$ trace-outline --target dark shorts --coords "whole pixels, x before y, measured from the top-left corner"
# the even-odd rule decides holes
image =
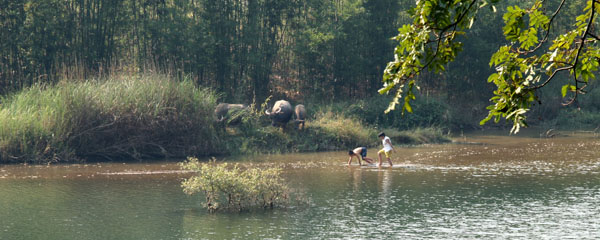
[[[362,147],[361,154],[362,158],[365,158],[367,155],[367,148],[366,147]]]

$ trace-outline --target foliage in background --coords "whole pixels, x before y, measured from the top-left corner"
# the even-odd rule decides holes
[[[183,191],[187,194],[194,194],[200,192],[204,193],[206,208],[212,212],[223,209],[237,210],[238,211],[247,210],[252,207],[271,208],[275,206],[285,206],[289,200],[289,187],[281,175],[281,169],[277,168],[257,169],[259,168],[247,169],[241,169],[238,164],[229,165],[228,163],[218,164],[214,161],[206,163],[200,163],[197,158],[188,157],[186,161],[179,163],[182,169],[195,171],[196,175],[184,180],[182,183]]]
[[[311,0],[307,1],[249,0],[161,0],[88,0],[84,1],[74,0],[16,0],[0,2],[0,93],[15,91],[39,82],[57,82],[61,77],[86,79],[92,76],[103,75],[112,69],[135,72],[151,69],[178,75],[188,74],[197,84],[215,89],[227,102],[240,101],[250,102],[254,99],[264,99],[270,94],[296,96],[298,92],[313,91],[312,97],[320,98],[333,95],[337,98],[372,95],[380,83],[380,75],[393,44],[388,38],[393,35],[402,3],[394,0],[349,0],[333,1]]]
[[[356,101],[336,103],[331,105],[331,111],[341,112],[348,116],[358,119],[370,125],[382,128],[392,128],[400,130],[405,130],[428,127],[434,127],[448,129],[460,128],[462,124],[468,124],[468,121],[462,122],[455,122],[454,119],[458,117],[454,110],[445,103],[437,99],[430,97],[424,97],[415,102],[413,105],[416,113],[408,115],[403,115],[400,111],[396,111],[383,114],[391,98],[387,97],[373,97]]]
[[[399,131],[395,129],[384,129],[383,132],[385,132],[386,136],[389,136],[394,144],[415,145],[420,144],[447,143],[452,141],[448,138],[448,134],[442,132],[442,129],[429,127],[427,128],[415,128],[417,129]]]

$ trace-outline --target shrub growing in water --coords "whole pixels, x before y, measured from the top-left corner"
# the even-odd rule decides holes
[[[259,169],[240,169],[238,164],[230,165],[226,163],[218,164],[214,161],[207,163],[200,163],[197,158],[188,157],[188,159],[180,164],[183,169],[188,170],[196,171],[197,175],[183,181],[182,186],[185,193],[190,195],[199,192],[203,192],[206,200],[205,205],[209,211],[213,212],[220,209],[228,209],[240,211],[247,209],[254,206],[265,208],[272,208],[276,205],[283,204],[287,204],[289,189],[281,175],[281,169],[277,168]]]

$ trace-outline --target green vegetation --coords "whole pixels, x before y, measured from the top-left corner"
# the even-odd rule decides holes
[[[585,110],[569,109],[563,111],[555,118],[550,121],[543,122],[542,126],[546,129],[571,130],[592,130],[596,132],[600,129],[600,122],[598,121],[600,118],[600,112],[593,112]]]
[[[259,107],[253,104],[246,110],[233,112],[236,123],[232,122],[226,127],[216,122],[213,116],[217,98],[213,91],[197,87],[190,79],[176,80],[165,75],[129,75],[121,74],[102,79],[83,81],[64,81],[53,86],[35,85],[23,91],[3,98],[0,107],[0,162],[53,162],[76,161],[80,159],[132,159],[222,155],[227,154],[279,153],[349,149],[358,146],[373,146],[377,144],[375,123],[368,123],[366,118],[360,119],[359,115],[341,111],[335,111],[333,107],[326,107],[317,111],[310,116],[304,130],[298,130],[293,120],[283,129],[270,126],[268,117],[263,115],[266,103]]]
[[[0,150],[1,162],[16,162],[29,161],[36,162],[61,161],[71,161],[78,158],[132,158],[137,159],[161,156],[184,156],[201,152],[215,153],[219,141],[213,127],[212,116],[216,99],[215,94],[210,90],[198,88],[190,80],[176,81],[160,75],[128,76],[121,75],[102,80],[93,80],[81,82],[63,82],[54,86],[36,85],[19,93],[3,98],[0,110]]]
[[[457,110],[452,108],[442,101],[432,97],[416,100],[412,106],[415,110],[414,114],[404,114],[400,111],[396,111],[383,114],[391,98],[378,96],[355,101],[338,103],[323,107],[313,106],[320,111],[331,111],[344,113],[346,115],[360,120],[370,125],[385,128],[389,127],[400,130],[407,130],[417,128],[429,128],[427,127],[450,129],[459,129],[465,125],[469,124],[469,120],[461,119],[461,115],[457,113]]]
[[[520,3],[511,1],[485,0],[461,0],[450,2],[433,0],[417,1],[415,8],[410,13],[413,21],[400,28],[398,34],[394,39],[399,42],[394,52],[394,60],[388,64],[384,72],[382,94],[397,91],[387,111],[393,110],[400,103],[403,111],[412,112],[411,101],[415,99],[415,89],[419,89],[418,83],[423,80],[417,77],[426,70],[431,70],[437,73],[445,71],[449,63],[454,61],[463,49],[463,36],[475,31],[469,31],[478,18],[488,25],[492,21],[499,22],[493,18],[480,18],[482,9],[497,10],[496,5],[501,6],[503,24],[501,36],[504,40],[496,41],[500,47],[489,58],[489,66],[495,69],[495,73],[488,73],[487,81],[495,85],[487,116],[481,121],[482,125],[492,119],[497,123],[502,117],[512,124],[511,132],[518,132],[521,127],[527,126],[527,114],[534,104],[541,104],[541,90],[545,88],[552,82],[561,82],[560,91],[555,91],[553,95],[560,95],[564,100],[563,105],[577,104],[578,96],[586,93],[599,67],[598,59],[600,55],[599,36],[595,27],[598,23],[597,15],[600,10],[600,3],[592,0],[565,2],[549,2],[542,0]]]
[[[358,97],[374,94],[380,83],[381,70],[393,47],[393,42],[389,40],[397,28],[396,21],[403,5],[401,1],[393,0],[290,1],[258,0],[254,1],[242,0],[102,0],[63,0],[6,0],[0,2],[0,94],[17,90],[37,82],[56,82],[67,73],[81,79],[100,74],[105,74],[115,68],[130,71],[158,69],[180,75],[187,75],[199,85],[213,88],[228,102],[250,102],[254,99],[264,99],[273,93],[277,96],[300,91],[303,96],[309,90],[311,98],[322,99],[332,97]],[[66,69],[77,69],[74,74]]]
[[[372,146],[376,142],[376,130],[364,124],[359,120],[355,118],[348,117],[340,113],[334,113],[330,111],[317,113],[313,119],[309,119],[304,130],[297,130],[294,122],[289,122],[285,129],[281,129],[270,126],[266,118],[261,116],[261,111],[251,111],[250,115],[246,116],[240,126],[233,126],[225,133],[223,138],[229,148],[227,152],[234,153],[271,153],[294,152],[319,151],[345,149],[357,146]]]
[[[594,98],[582,98],[584,90],[591,94],[597,88],[592,76],[597,72],[595,28],[587,27],[597,25],[597,3],[585,0],[575,0],[571,2],[473,0],[447,1],[369,0],[310,1],[236,0],[97,1],[15,0],[0,2],[0,94],[5,96],[36,85],[52,86],[62,79],[76,79],[80,81],[121,71],[135,73],[152,72],[165,73],[176,78],[186,77],[198,86],[213,89],[220,102],[239,103],[261,102],[268,97],[304,103],[312,109],[333,105],[333,113],[343,113],[344,117],[356,118],[376,128],[391,127],[401,129],[428,127],[469,130],[482,128],[479,123],[488,116],[495,120],[508,117],[510,125],[533,124],[564,123],[554,119],[574,108],[596,106]],[[417,114],[390,113],[387,117],[381,114],[391,102],[399,102],[403,108]],[[377,94],[378,89],[389,93],[398,90],[400,95],[382,96]],[[573,108],[560,105],[576,98]],[[352,111],[337,109],[335,105],[353,107]],[[600,110],[590,107],[591,114]],[[490,96],[495,96],[490,107]]]
[[[247,169],[240,169],[239,165],[235,164],[230,167],[228,163],[218,164],[214,162],[200,163],[197,158],[189,158],[180,164],[182,169],[196,171],[197,175],[191,177],[182,182],[183,191],[188,194],[194,194],[198,192],[203,192],[206,200],[205,205],[208,210],[212,212],[223,209],[227,209],[240,211],[249,209],[251,207],[273,208],[275,206],[288,204],[289,195],[289,188],[281,175],[281,169],[277,168],[257,169],[259,168]]]
[[[568,2],[474,0],[444,1],[426,0],[417,2],[405,0],[276,1],[266,0],[96,1],[17,0],[0,2],[0,93],[2,97],[0,117],[0,162],[42,162],[71,160],[79,158],[144,158],[267,152],[312,151],[352,148],[357,145],[371,146],[378,143],[372,136],[383,128],[398,131],[433,128],[432,133],[481,128],[480,121],[507,119],[515,131],[526,123],[557,128],[595,128],[600,124],[598,102],[600,91],[593,79],[598,67],[596,22],[599,3],[585,0]],[[307,105],[309,121],[304,132],[293,131],[293,123],[284,130],[269,127],[259,104],[269,97]],[[254,103],[250,111],[239,111],[242,121],[225,129],[212,122],[212,109],[217,102]],[[383,115],[390,103],[399,103],[405,111],[393,111]]]
[[[264,112],[264,105],[259,111],[254,105],[250,106],[251,110],[246,112],[241,123],[228,128],[223,137],[224,141],[231,147],[227,152],[234,153],[271,153],[321,151],[348,149],[359,146],[373,147],[379,144],[377,134],[382,129],[400,144],[444,143],[450,141],[447,135],[442,133],[442,128],[450,129],[452,120],[443,120],[441,114],[446,109],[437,105],[442,103],[434,101],[422,104],[426,107],[439,106],[439,111],[432,110],[428,112],[424,111],[420,114],[402,117],[399,112],[395,114],[383,115],[380,110],[386,106],[380,103],[386,99],[378,101],[359,101],[355,103],[340,103],[324,106],[309,104],[309,109],[314,109],[309,115],[309,120],[303,130],[297,130],[293,120],[283,129],[271,127],[261,113]],[[422,119],[428,119],[430,122],[423,122]]]

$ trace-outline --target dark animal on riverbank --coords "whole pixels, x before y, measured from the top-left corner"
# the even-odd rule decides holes
[[[238,113],[248,108],[247,107],[247,106],[243,104],[235,104],[222,103],[218,104],[214,111],[215,115],[216,121],[220,123],[235,124],[240,122],[241,120],[241,115],[236,113]]]
[[[272,126],[277,126],[284,127],[288,123],[291,118],[293,114],[293,111],[292,106],[288,101],[284,100],[280,100],[276,102],[275,103],[271,111],[267,110],[266,109],[265,114],[271,118],[272,122]]]
[[[295,120],[299,130],[303,130],[305,125],[306,111],[305,106],[301,104],[297,104],[295,108],[295,116],[296,120]]]

